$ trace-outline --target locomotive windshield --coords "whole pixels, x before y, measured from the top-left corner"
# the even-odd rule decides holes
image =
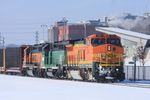
[[[91,40],[91,42],[93,46],[97,46],[105,44],[105,39],[104,39],[95,38]]]
[[[107,43],[110,44],[117,45],[121,45],[120,39],[107,39]]]

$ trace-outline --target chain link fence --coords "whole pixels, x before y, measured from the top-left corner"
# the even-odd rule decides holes
[[[136,66],[136,80],[150,80],[150,66]],[[126,79],[129,80],[134,80],[134,73],[135,75],[134,70],[135,70],[134,66],[124,66],[124,70]]]

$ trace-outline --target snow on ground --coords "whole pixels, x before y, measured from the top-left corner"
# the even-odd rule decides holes
[[[3,100],[149,100],[150,98],[150,89],[141,88],[131,87],[119,86],[107,84],[93,83],[82,82],[70,81],[57,80],[45,79],[36,78],[26,77],[12,76],[4,75],[0,75],[0,99]]]

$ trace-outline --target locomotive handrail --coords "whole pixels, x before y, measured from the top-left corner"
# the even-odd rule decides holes
[[[42,47],[42,50],[43,52],[46,46],[47,48],[48,44],[47,44]]]

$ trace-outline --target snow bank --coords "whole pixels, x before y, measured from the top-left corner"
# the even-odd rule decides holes
[[[69,81],[58,80],[44,79],[35,78],[23,77],[14,76],[0,75],[0,99],[3,100],[149,100],[150,96],[150,89],[146,89],[140,88],[131,87],[117,86],[108,84],[92,83],[81,82]]]

